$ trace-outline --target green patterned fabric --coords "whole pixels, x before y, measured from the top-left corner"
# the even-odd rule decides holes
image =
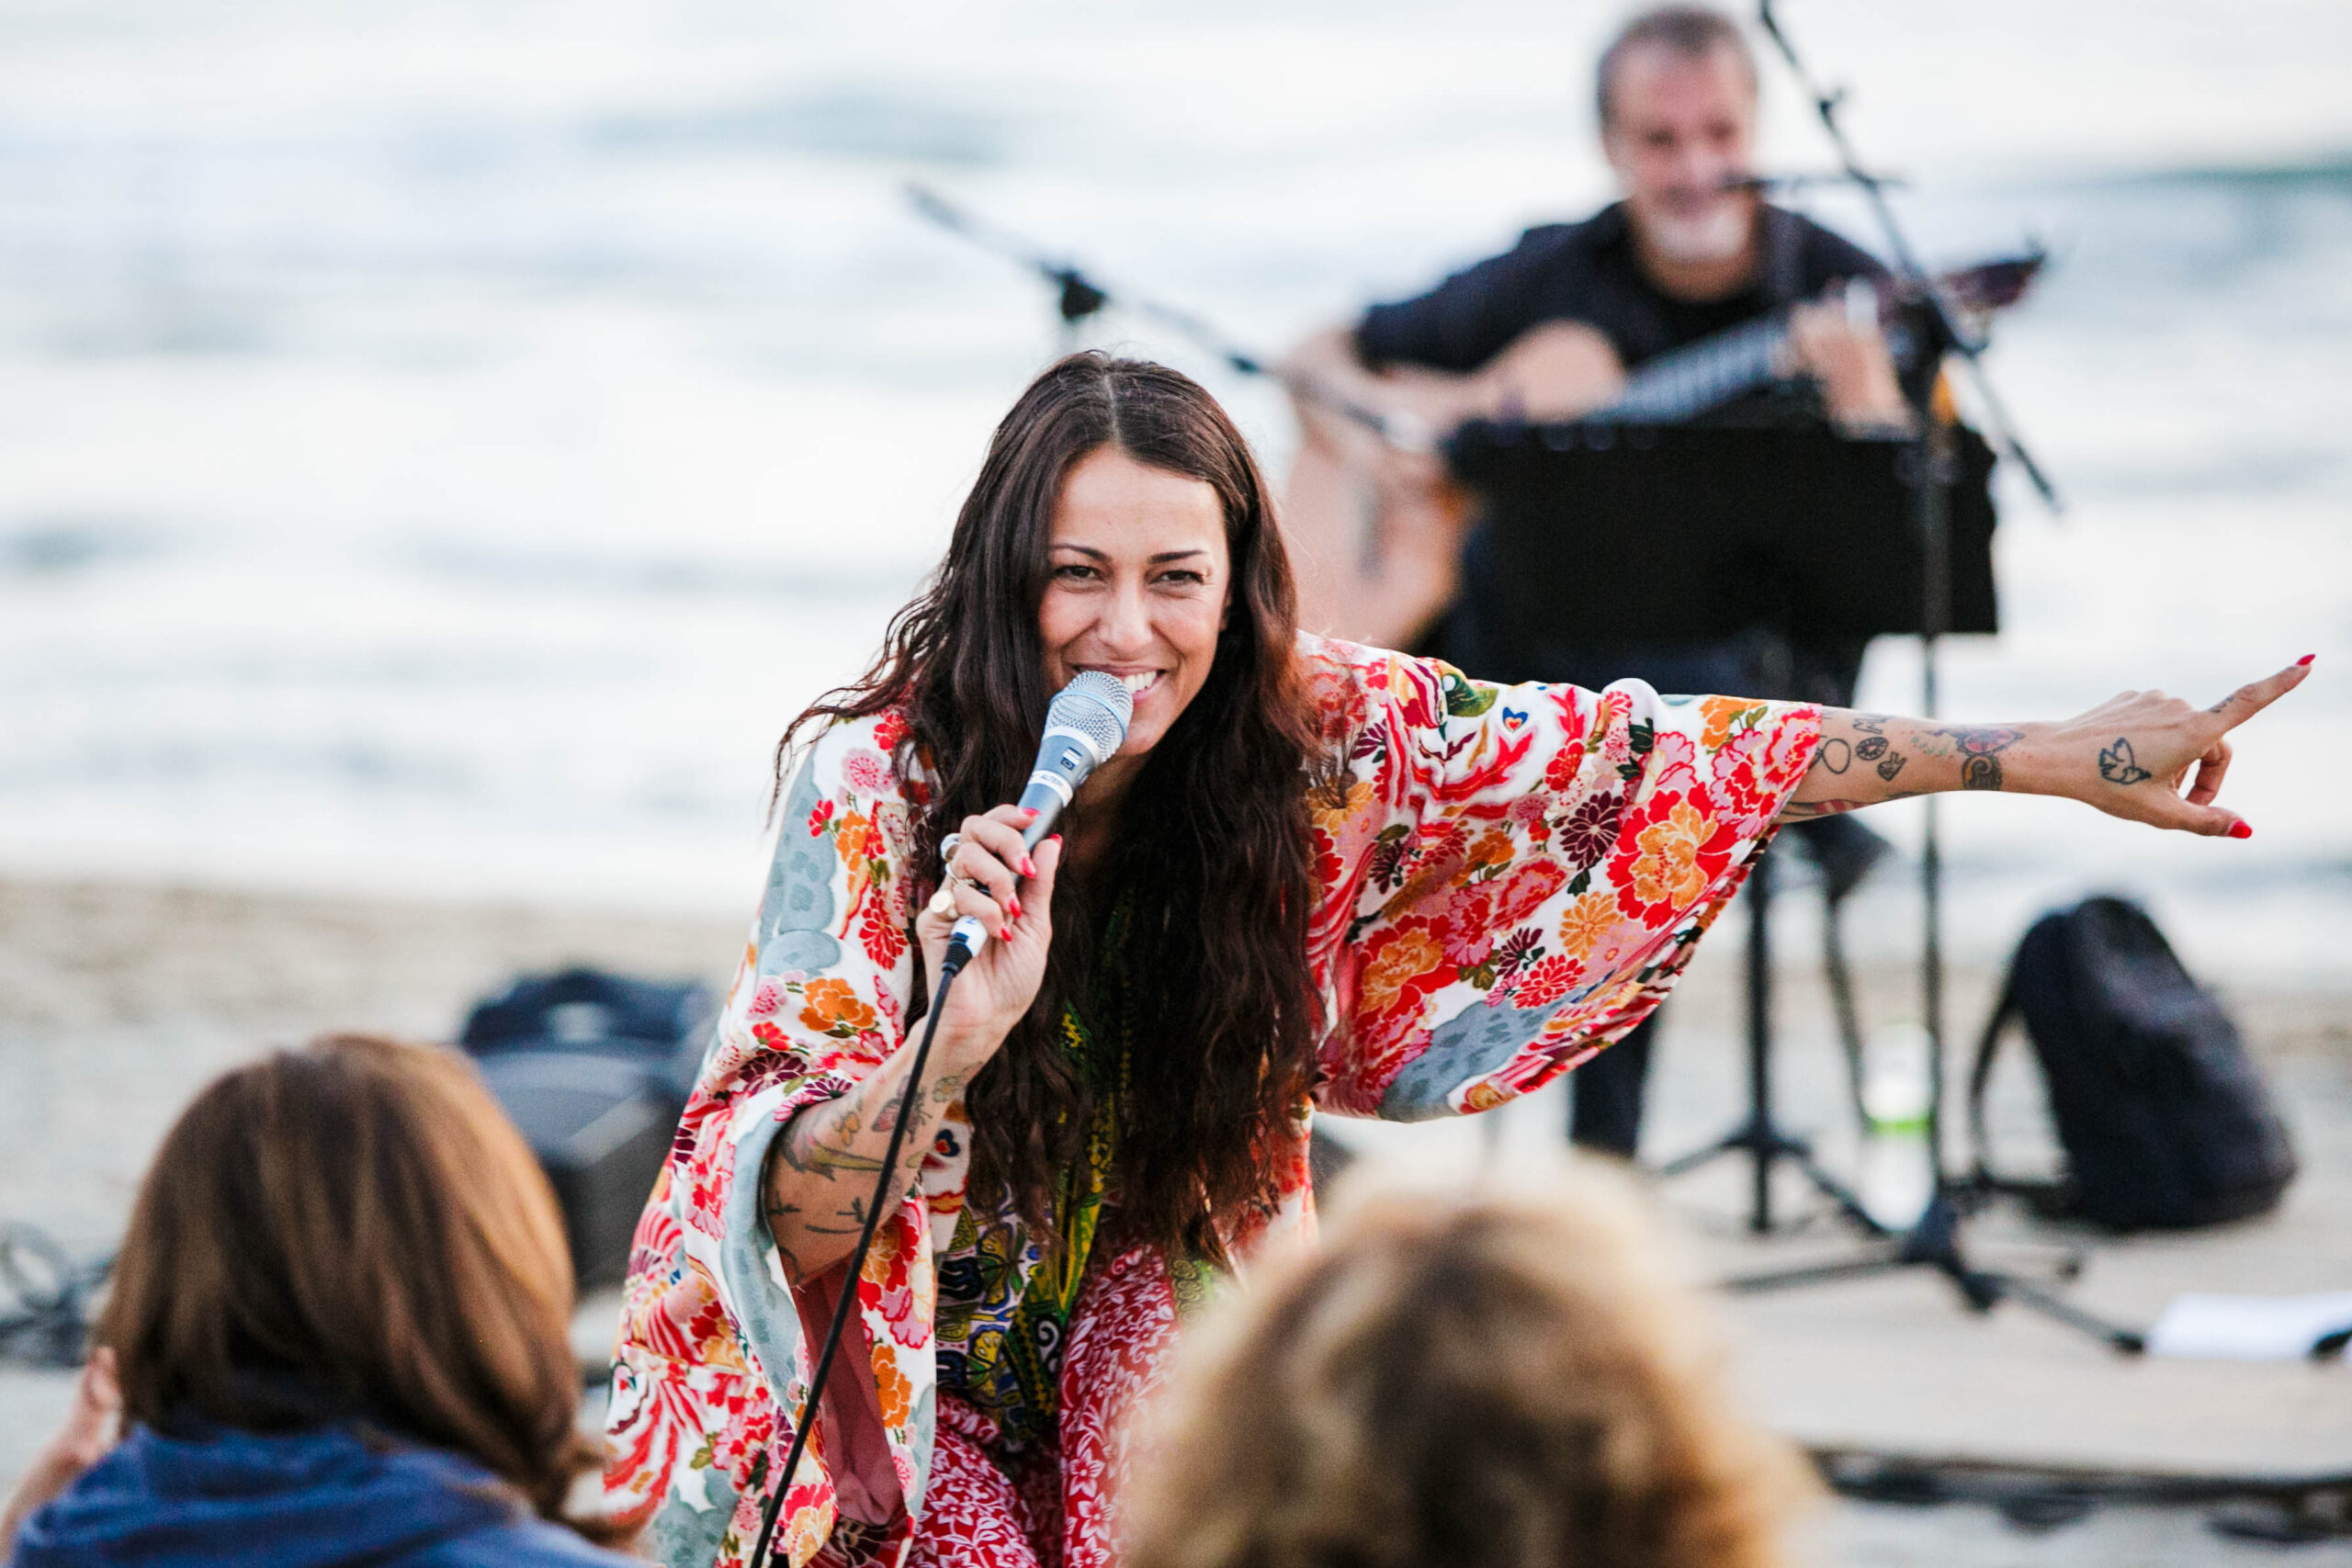
[[[1125,1086],[1124,1030],[1117,1049],[1095,1038],[1073,1011],[1064,1010],[1061,1043],[1080,1066],[1094,1091],[1080,1160],[1065,1172],[1056,1204],[1058,1246],[1033,1269],[1015,1312],[1007,1351],[1021,1397],[1020,1408],[1004,1418],[1008,1430],[1018,1425],[1025,1440],[1049,1434],[1057,1413],[1060,1353],[1083,1281],[1101,1220],[1105,1197],[1115,1179],[1119,1102]]]
[[[1105,1203],[1115,1196],[1121,1111],[1127,1089],[1133,999],[1123,908],[1109,920],[1085,1011],[1065,1007],[1059,1041],[1090,1087],[1091,1106],[1080,1158],[1064,1172],[1054,1205],[1057,1245],[1047,1248],[1010,1216],[982,1224],[968,1207],[961,1217],[941,1269],[941,1384],[999,1420],[1007,1450],[1017,1452],[1055,1434],[1058,1376],[1069,1322],[1083,1285]],[[1204,1269],[1175,1268],[1181,1295],[1198,1296]]]

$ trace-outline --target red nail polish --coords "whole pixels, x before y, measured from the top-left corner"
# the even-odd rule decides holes
[[[2299,666],[2309,666],[2315,660],[2315,654],[2307,654],[2296,661]]]
[[[1034,820],[1040,813],[1038,808],[1020,808],[1023,812],[1025,818]]]
[[[1027,877],[1035,877],[1037,874],[1033,858],[1024,856],[1020,868],[1022,874]]]
[[[1006,908],[1011,920],[1017,921],[1021,917],[1021,908],[1017,896],[1008,897]]]
[[[2253,833],[2249,823],[2241,820],[2233,824],[2226,836],[2235,839],[2249,839]]]

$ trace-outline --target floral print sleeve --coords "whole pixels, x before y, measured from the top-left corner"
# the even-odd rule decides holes
[[[608,1421],[607,1506],[625,1520],[647,1523],[654,1556],[675,1568],[741,1562],[755,1536],[770,1447],[787,1438],[776,1412],[801,1406],[809,1348],[831,1314],[838,1290],[788,1289],[760,1207],[761,1171],[775,1135],[797,1110],[843,1093],[901,1043],[914,976],[905,869],[919,785],[902,787],[888,759],[903,732],[894,715],[835,726],[814,747],[785,798],[766,893],[667,1163],[636,1236]],[[803,1563],[841,1518],[902,1528],[929,1456],[932,1292],[926,1189],[939,1184],[928,1167],[924,1181],[878,1232],[844,1357],[869,1361],[874,1376],[834,1378],[781,1528],[790,1561]],[[952,1167],[960,1155],[960,1123],[950,1122],[929,1164]]]
[[[1624,1034],[1665,997],[1804,774],[1819,735],[1817,708],[1728,697],[1665,697],[1631,680],[1595,693],[1564,685],[1478,683],[1444,663],[1308,637],[1304,651],[1331,742],[1345,750],[1345,774],[1313,809],[1322,898],[1312,942],[1335,1011],[1317,1100],[1329,1111],[1408,1120],[1485,1110],[1545,1083]]]
[[[1316,1100],[1329,1111],[1410,1119],[1483,1110],[1549,1080],[1629,1029],[1666,993],[1804,773],[1818,735],[1815,709],[1726,698],[1667,698],[1632,682],[1604,690],[1479,684],[1442,664],[1306,637],[1300,654],[1341,773],[1311,802],[1318,884],[1309,951],[1330,1023]],[[892,770],[902,723],[887,714],[834,727],[817,743],[785,800],[769,883],[727,1006],[635,1241],[608,1415],[607,1508],[668,1568],[735,1568],[747,1557],[808,1371],[808,1355],[840,1288],[790,1290],[760,1213],[760,1172],[775,1134],[796,1111],[847,1091],[904,1040],[916,967],[908,945],[910,842],[922,784]],[[986,1247],[958,1254],[968,1152],[960,1107],[952,1109],[912,1194],[885,1219],[863,1277],[842,1363],[831,1384],[780,1525],[783,1557],[797,1568],[900,1562],[926,1490],[938,1396],[940,1258],[954,1284],[992,1262]],[[1311,1224],[1306,1115],[1286,1145],[1267,1151],[1281,1175],[1282,1204],[1233,1220],[1227,1244],[1237,1251]],[[1034,1249],[993,1260],[1010,1298]]]

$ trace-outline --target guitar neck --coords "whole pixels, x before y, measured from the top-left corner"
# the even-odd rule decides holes
[[[1636,423],[1672,423],[1689,419],[1781,378],[1788,328],[1784,316],[1775,313],[1656,357],[1634,372],[1617,399],[1589,418]]]

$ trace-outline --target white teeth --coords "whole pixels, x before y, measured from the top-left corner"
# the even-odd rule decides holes
[[[1127,674],[1119,678],[1131,695],[1138,694],[1158,680],[1159,671],[1144,671]]]

